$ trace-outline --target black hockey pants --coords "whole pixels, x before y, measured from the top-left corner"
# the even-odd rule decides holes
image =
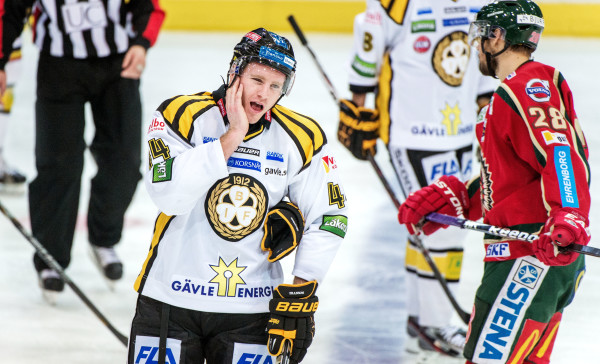
[[[85,103],[90,101],[95,127],[95,134],[90,146],[90,151],[97,164],[97,174],[92,178],[87,223],[90,242],[95,245],[109,247],[117,243],[121,237],[124,214],[130,203],[140,178],[141,126],[141,105],[138,80],[120,78],[123,55],[94,59],[81,60],[53,57],[40,53],[37,76],[36,124],[35,152],[37,175],[29,187],[30,216],[33,234],[57,261],[63,267],[68,266],[77,218],[86,143],[84,139],[85,119]],[[46,268],[46,264],[36,255],[33,261],[38,271]]]

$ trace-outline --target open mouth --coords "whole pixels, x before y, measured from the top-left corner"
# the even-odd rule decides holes
[[[257,112],[261,112],[263,110],[264,106],[261,104],[254,102],[250,102],[250,106],[253,111]]]

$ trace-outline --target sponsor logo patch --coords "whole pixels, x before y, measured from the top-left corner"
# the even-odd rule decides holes
[[[447,27],[450,26],[455,26],[468,25],[470,20],[466,17],[460,17],[458,18],[451,18],[443,19],[443,26]]]
[[[343,238],[345,237],[347,230],[347,217],[342,215],[324,215],[322,224],[319,229],[323,230],[328,231]]]
[[[467,10],[466,6],[459,6],[455,7],[450,7],[444,8],[444,13],[449,14],[455,14],[460,13],[467,12]]]
[[[234,346],[232,364],[273,364],[277,362],[275,357],[270,356],[266,345],[235,343]]]
[[[282,162],[284,161],[283,154],[277,152],[267,151],[266,159],[275,161]]]
[[[413,45],[413,49],[418,53],[424,53],[428,51],[431,47],[431,42],[429,38],[425,36],[419,36],[415,41]]]
[[[545,130],[543,132],[542,130],[542,135],[546,144],[546,145],[555,144],[564,144],[569,145],[568,140],[565,134],[559,133],[553,133],[549,131]]]
[[[535,288],[537,282],[539,278],[542,271],[542,268],[534,265],[526,261],[521,261],[520,265],[516,273],[513,278],[514,281],[519,283],[531,289]]]
[[[137,335],[135,339],[134,364],[154,364],[158,363],[159,341],[159,337],[142,336]],[[166,346],[166,357],[165,364],[179,364],[181,359],[181,340],[167,338]]]
[[[278,168],[265,167],[264,172],[265,175],[271,175],[280,176],[282,177],[287,175],[287,170]]]
[[[509,244],[507,243],[496,243],[488,245],[486,252],[486,257],[492,257],[490,258],[501,257],[509,257],[510,255],[510,251]]]
[[[164,121],[160,120],[157,119],[159,118],[153,118],[153,119],[150,124],[147,132],[148,134],[155,131],[163,131],[166,125]]]
[[[214,141],[218,139],[217,138],[211,137],[203,137],[203,144],[209,143]]]
[[[261,36],[253,32],[249,32],[243,37],[245,37],[255,42],[256,42],[262,38]]]
[[[259,51],[259,56],[268,59],[284,66],[290,69],[294,68],[296,61],[282,53],[273,49],[263,46],[262,45]]]
[[[569,207],[578,208],[579,206],[577,193],[570,154],[570,150],[568,146],[556,146],[554,149],[554,160],[555,168],[558,180],[562,203],[562,207]]]
[[[322,160],[326,173],[329,173],[330,170],[337,169],[337,165],[335,160],[334,157],[326,156],[325,155],[322,159]]]
[[[550,100],[551,94],[549,87],[549,82],[546,80],[536,79],[532,79],[527,82],[526,88],[526,94],[533,100],[537,102],[546,102]]]
[[[413,33],[426,32],[435,32],[436,28],[435,20],[422,20],[420,21],[415,21],[411,23],[411,32]]]
[[[153,176],[152,183],[158,183],[163,182],[170,181],[172,177],[172,170],[173,158],[171,158],[159,163],[153,164]]]
[[[432,8],[422,8],[417,10],[417,15],[432,14],[433,12]]]
[[[245,154],[256,156],[260,156],[260,150],[258,149],[246,147],[238,146],[235,151],[236,153],[240,153]]]
[[[262,170],[261,166],[261,162],[253,160],[238,158],[230,157],[227,162],[227,166],[230,167],[246,169],[255,170],[260,172]]]

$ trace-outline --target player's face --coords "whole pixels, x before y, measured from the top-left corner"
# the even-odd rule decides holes
[[[257,123],[265,113],[274,106],[281,96],[286,76],[282,73],[270,67],[257,63],[250,63],[244,70],[240,78],[241,83],[243,86],[242,103],[250,124]]]

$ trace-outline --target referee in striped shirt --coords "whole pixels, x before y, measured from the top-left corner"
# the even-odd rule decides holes
[[[0,0],[0,94],[6,90],[6,76],[4,69],[12,49],[13,42],[21,33],[26,19],[31,15],[34,42],[40,51],[37,74],[36,125],[35,152],[37,176],[29,186],[30,215],[33,234],[65,269],[70,264],[70,254],[78,211],[81,177],[86,146],[84,135],[85,118],[84,104],[90,102],[95,128],[95,135],[89,147],[99,169],[92,180],[87,220],[89,239],[94,255],[107,279],[114,281],[121,278],[123,266],[112,247],[121,239],[124,214],[130,203],[140,178],[141,150],[141,103],[139,89],[140,77],[144,69],[147,49],[155,43],[165,15],[156,0]],[[65,282],[36,255],[34,261],[44,293],[54,294],[63,290]]]

